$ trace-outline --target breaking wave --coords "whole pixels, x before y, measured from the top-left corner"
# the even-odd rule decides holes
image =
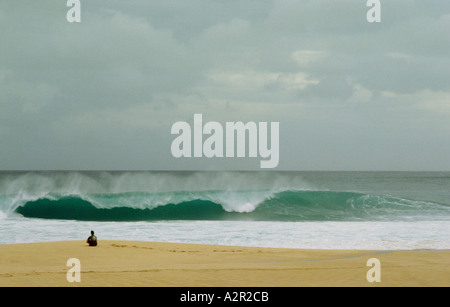
[[[380,192],[373,193],[337,190],[329,190],[311,185],[295,173],[271,172],[10,172],[3,172],[0,177],[0,220],[13,216],[22,216],[28,218],[79,220],[86,221],[147,221],[170,220],[241,220],[264,221],[318,221],[443,220],[450,220],[450,205],[445,202],[409,199]]]
[[[15,209],[16,213],[29,218],[60,219],[91,221],[146,221],[169,220],[241,220],[264,221],[330,221],[389,220],[434,219],[438,217],[449,220],[449,210],[448,206],[428,202],[408,200],[384,195],[377,195],[349,192],[317,191],[301,191],[287,190],[273,193],[269,191],[241,191],[237,192],[221,191],[204,191],[190,192],[180,191],[168,193],[128,193],[89,195],[88,196],[70,195],[66,196],[50,195],[34,200],[26,202]]]

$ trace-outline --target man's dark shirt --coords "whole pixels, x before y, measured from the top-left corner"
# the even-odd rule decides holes
[[[87,240],[87,242],[89,245],[90,246],[96,246],[97,244],[97,239],[95,235],[91,235]]]

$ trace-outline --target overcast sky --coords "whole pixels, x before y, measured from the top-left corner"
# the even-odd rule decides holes
[[[68,23],[66,1],[0,0],[0,170],[133,170],[232,169],[259,169],[260,158],[175,159],[169,148],[175,136],[170,133],[172,124],[177,121],[193,122],[193,113],[202,113],[205,121],[280,122],[280,170],[450,170],[450,1],[411,0],[381,1],[381,23],[368,23],[366,0],[133,0],[81,0],[81,23]]]

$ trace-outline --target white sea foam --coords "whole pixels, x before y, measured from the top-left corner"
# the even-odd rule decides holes
[[[101,245],[101,240],[133,240],[190,243],[266,247],[319,249],[350,249],[373,250],[426,249],[450,249],[450,222],[446,221],[398,222],[269,222],[207,221],[171,221],[149,222],[87,222],[33,219],[16,218],[0,220],[0,244],[68,240],[85,240],[91,229],[95,230]]]

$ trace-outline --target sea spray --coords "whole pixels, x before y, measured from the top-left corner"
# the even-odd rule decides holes
[[[278,191],[288,189],[312,189],[311,185],[307,184],[299,177],[288,173],[254,172],[112,172],[77,171],[55,172],[48,172],[6,172],[0,173],[0,209],[4,212],[10,212],[30,201],[46,198],[52,199],[67,196],[75,196],[87,201],[100,208],[116,205],[123,206],[123,202],[128,202],[126,206],[143,209],[176,202],[179,192],[183,192],[184,201],[193,199],[187,197],[189,192],[193,192],[192,197],[196,197],[194,192],[201,191],[223,191],[216,194],[230,210],[236,210],[235,202],[230,202],[233,191],[251,190]],[[267,196],[258,194],[245,201],[253,205]],[[138,193],[146,193],[147,199],[140,198]],[[139,202],[133,201],[133,197],[139,198]],[[105,201],[108,196],[111,200],[109,203]],[[103,197],[103,202],[97,199]],[[131,195],[125,193],[136,193]]]
[[[383,195],[374,195],[350,192],[316,191],[303,191],[289,190],[273,193],[269,191],[236,191],[232,193],[221,191],[180,191],[160,193],[133,193],[105,194],[89,195],[82,197],[76,195],[46,196],[37,200],[28,201],[16,208],[15,212],[25,217],[53,219],[64,219],[100,221],[147,221],[170,220],[210,220],[263,221],[341,221],[422,220],[450,220],[450,208],[436,203],[419,201],[414,201]]]

